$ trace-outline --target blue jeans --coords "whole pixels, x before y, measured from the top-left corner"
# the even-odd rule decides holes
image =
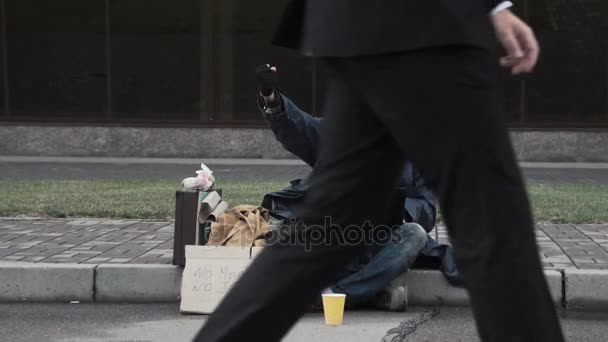
[[[399,275],[409,269],[425,246],[427,239],[427,234],[425,230],[416,224],[407,223],[393,228],[391,241],[384,244],[371,246],[372,257],[367,264],[350,264],[339,277],[339,280],[331,290],[337,293],[345,293],[352,302],[363,302],[372,299],[394,279]]]

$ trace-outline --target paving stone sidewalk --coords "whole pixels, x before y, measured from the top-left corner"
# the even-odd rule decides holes
[[[541,224],[537,226],[536,234],[538,243],[540,247],[541,259],[545,269],[556,269],[558,270],[567,268],[590,269],[608,269],[608,225],[588,224],[582,225],[560,224]],[[441,227],[438,232],[440,242],[445,243],[448,241],[447,232],[444,227]]]
[[[170,221],[160,222],[137,220],[83,219],[26,219],[0,218],[0,261],[15,261],[57,263],[79,263],[98,264],[102,263],[135,264],[170,264],[172,259],[173,235],[174,223]],[[583,269],[608,269],[608,225],[566,225],[544,224],[538,226],[537,235],[541,250],[541,258],[546,269],[578,268]],[[438,234],[441,243],[448,242],[446,230],[440,227]]]
[[[91,264],[108,263],[170,264],[172,260],[173,236],[174,226],[173,222],[156,222],[137,220],[81,219],[56,219],[24,220],[0,219],[0,261],[17,261],[55,263],[87,263]]]

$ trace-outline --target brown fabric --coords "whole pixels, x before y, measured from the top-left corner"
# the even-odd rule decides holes
[[[263,247],[266,243],[265,238],[269,231],[269,223],[268,225],[269,216],[268,212],[264,207],[249,205],[241,205],[230,209],[223,213],[216,222],[212,223],[211,227],[211,231],[207,245],[216,246],[234,246],[251,247],[249,246]]]

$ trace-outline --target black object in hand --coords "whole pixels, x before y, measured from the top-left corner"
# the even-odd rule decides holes
[[[270,96],[277,87],[278,83],[278,79],[276,71],[271,70],[271,66],[268,64],[257,66],[256,71],[256,76],[260,89],[261,94],[265,96]]]

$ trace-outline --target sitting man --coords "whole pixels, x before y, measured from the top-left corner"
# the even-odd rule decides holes
[[[456,286],[460,283],[451,252],[446,245],[439,245],[427,234],[435,227],[436,213],[435,195],[426,187],[423,179],[408,161],[404,166],[398,191],[400,200],[393,211],[399,219],[391,222],[404,223],[392,228],[390,242],[370,246],[369,251],[358,263],[349,266],[337,278],[335,285],[326,291],[347,294],[347,304],[357,305],[374,302],[377,307],[393,311],[404,311],[407,306],[407,288],[402,285],[390,285],[395,278],[409,269],[416,262],[420,267],[439,266],[452,284]],[[305,179],[292,181],[290,186],[280,191],[266,194],[262,206],[268,209],[271,215],[281,220],[298,219],[293,216],[295,207],[301,204],[304,196],[309,187],[309,178],[318,172],[317,153],[319,149],[319,130],[322,119],[314,117],[301,110],[285,96],[277,91],[277,79],[276,68],[269,65],[262,65],[257,68],[256,74],[260,87],[258,105],[276,137],[284,148],[300,158],[314,170]]]

